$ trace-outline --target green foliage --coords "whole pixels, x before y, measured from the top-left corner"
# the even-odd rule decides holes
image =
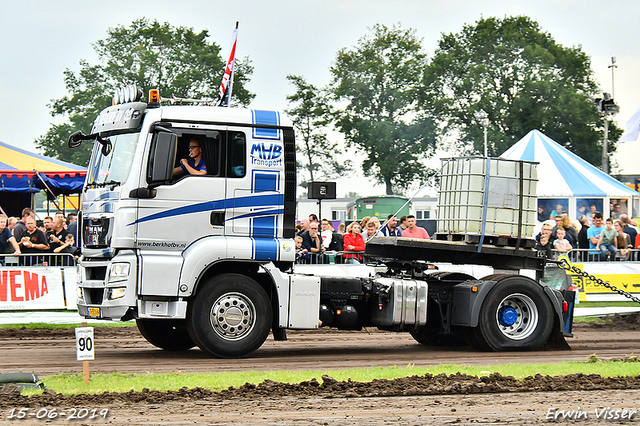
[[[69,135],[76,130],[81,130],[85,133],[90,133],[93,122],[100,111],[111,104],[111,99],[116,88],[134,84],[146,91],[153,88],[159,88],[162,95],[189,98],[216,98],[226,63],[220,55],[220,48],[216,43],[207,41],[208,31],[195,32],[192,28],[174,27],[167,23],[152,22],[143,18],[133,22],[130,27],[119,26],[108,30],[107,37],[92,44],[101,63],[93,66],[84,60],[80,61],[81,70],[77,74],[68,69],[63,74],[68,95],[58,99],[54,99],[50,105],[52,117],[63,116],[69,120],[63,124],[52,126],[46,134],[36,140],[35,145],[43,149],[44,154],[86,167],[90,156],[91,144],[85,143],[73,151],[66,147]],[[246,84],[254,69],[247,57],[235,62],[232,104],[246,106],[256,96],[247,91]]]
[[[422,48],[421,40],[417,38],[414,30],[404,30],[395,26],[390,29],[378,23],[372,29],[371,34],[360,39],[358,46],[352,49],[343,49],[338,52],[334,65],[330,69],[333,76],[331,90],[336,100],[347,105],[335,113],[337,126],[344,135],[347,144],[360,150],[366,157],[362,165],[365,175],[375,177],[378,182],[385,184],[387,195],[393,194],[395,189],[405,189],[415,182],[420,182],[427,178],[429,171],[422,163],[425,157],[433,155],[435,144],[435,129],[432,119],[421,113],[422,109],[417,99],[422,87],[422,74],[427,65],[427,57]]]
[[[604,377],[614,377],[637,376],[640,372],[640,364],[635,356],[629,356],[625,359],[612,362],[601,362],[597,355],[593,355],[585,362],[574,361],[550,364],[528,364],[476,365],[444,364],[422,367],[416,367],[412,365],[403,366],[379,367],[339,370],[222,372],[214,373],[150,373],[144,374],[92,373],[89,387],[84,385],[82,374],[62,374],[40,378],[48,388],[63,394],[98,393],[107,391],[118,392],[126,392],[130,390],[140,391],[145,388],[162,391],[171,390],[178,390],[183,387],[191,388],[200,387],[218,391],[231,387],[239,387],[246,383],[258,384],[267,379],[284,383],[298,383],[315,378],[318,382],[322,383],[322,375],[326,374],[340,381],[352,380],[359,382],[367,382],[377,379],[389,379],[429,374],[445,374],[450,375],[458,373],[480,376],[490,373],[499,373],[504,376],[513,376],[519,380],[538,374],[555,376],[581,373],[586,374],[598,374]]]
[[[336,142],[330,142],[324,130],[331,123],[332,109],[328,101],[326,91],[309,84],[302,76],[288,75],[287,79],[295,86],[296,92],[286,98],[293,107],[284,111],[290,116],[297,131],[297,152],[302,155],[297,157],[298,168],[305,168],[309,174],[309,180],[303,177],[298,182],[301,186],[306,188],[308,182],[333,179],[342,175],[351,170],[352,164],[350,160],[344,160],[342,151]]]
[[[490,121],[488,132],[489,154],[495,156],[500,155],[532,129],[538,129],[570,150],[593,164],[601,165],[603,119],[590,97],[596,95],[598,89],[591,70],[589,57],[578,47],[567,48],[560,45],[534,21],[527,17],[513,17],[480,19],[474,26],[465,25],[460,33],[443,35],[425,77],[426,95],[423,99],[435,116],[442,120],[448,130],[459,132],[462,143],[476,152],[483,151],[483,128],[474,117],[474,113],[482,109],[488,113]],[[610,140],[616,140],[620,136],[619,129],[610,131]],[[610,153],[616,145],[609,143]]]

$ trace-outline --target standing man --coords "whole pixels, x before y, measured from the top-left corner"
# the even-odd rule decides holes
[[[45,234],[49,233],[51,231],[53,223],[53,219],[51,216],[47,216],[43,219],[43,223],[45,230],[44,229]]]
[[[13,231],[14,236],[17,242],[20,243],[27,232],[26,223],[26,219],[29,217],[34,218],[35,214],[32,209],[28,208],[23,208],[21,220],[18,220],[15,225]],[[35,218],[34,221],[35,224]]]
[[[61,216],[56,216],[53,220],[51,228],[46,234],[49,241],[51,252],[60,245],[64,243],[66,236],[70,233],[65,228],[65,219]]]
[[[300,231],[298,234],[298,235],[302,235],[302,233],[307,232],[309,229],[309,220],[305,218],[304,218],[299,221]]]
[[[578,249],[587,249],[590,247],[589,240],[587,236],[587,232],[590,227],[589,225],[589,221],[586,215],[581,215],[578,220],[581,226],[581,228],[578,234]],[[587,255],[583,252],[579,252],[579,260],[587,260]]]
[[[59,247],[65,243],[66,237],[70,234],[69,231],[64,228],[65,222],[64,218],[61,216],[55,216],[53,224],[51,231],[46,234],[49,244],[51,253],[52,252]],[[56,262],[57,265],[62,264],[57,262]]]
[[[308,250],[311,255],[311,263],[319,263],[317,255],[325,252],[325,248],[322,244],[321,238],[318,232],[318,223],[309,223],[309,230],[300,234],[303,240],[303,246]]]
[[[320,225],[317,215],[312,213],[313,214],[310,214],[308,218],[309,222],[309,224],[314,223],[318,224],[319,227]]]
[[[407,220],[407,216],[405,215],[403,215],[400,219],[399,230],[402,232],[408,228]]]
[[[416,225],[416,220],[414,215],[408,215],[407,220],[408,228],[402,232],[402,237],[408,238],[423,239],[430,239],[429,235],[425,229]]]
[[[587,236],[589,240],[590,249],[589,253],[590,257],[599,256],[600,260],[603,260],[600,251],[597,247],[598,245],[598,241],[603,230],[603,217],[601,212],[595,212],[593,216],[593,226],[587,230]]]
[[[16,217],[9,217],[8,219],[7,226],[12,233],[13,235],[13,231],[18,220]]]
[[[199,139],[194,137],[190,140],[188,149],[189,153],[189,159],[184,158],[180,160],[180,166],[174,169],[174,175],[188,174],[189,175],[207,175],[207,169],[203,157]]]
[[[0,214],[0,266],[5,266],[5,253],[13,253],[14,257],[20,255],[20,248],[13,235],[6,225],[7,223],[7,218],[4,214]]]
[[[390,214],[386,224],[379,232],[385,236],[401,237],[403,232],[396,227],[398,222],[397,218],[394,214]]]
[[[25,219],[26,233],[21,239],[19,244],[21,253],[26,254],[43,253],[49,250],[49,246],[47,242],[47,239],[44,233],[36,228],[36,220],[32,217],[29,216]],[[32,256],[27,262],[30,266],[37,262],[41,262],[40,258],[36,259]]]
[[[537,234],[535,238],[537,242],[540,242],[540,238],[544,235],[547,235],[549,238],[549,244],[550,242],[552,246],[553,244],[553,240],[555,239],[552,234],[553,234],[553,228],[548,222],[544,222],[542,226],[541,230],[539,234]]]
[[[77,220],[77,214],[73,213],[69,213],[67,216],[67,229],[72,236],[73,234],[74,240],[74,241],[78,241],[77,230],[78,221]]]

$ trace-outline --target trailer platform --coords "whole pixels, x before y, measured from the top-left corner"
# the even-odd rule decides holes
[[[433,239],[428,240],[392,237],[375,237],[366,244],[365,255],[373,257],[399,260],[414,261],[439,262],[457,264],[473,264],[493,266],[495,269],[512,270],[528,269],[543,273],[546,261],[543,253],[530,248],[517,248],[509,246],[500,246],[485,244],[478,251],[479,245],[461,241],[445,241]]]

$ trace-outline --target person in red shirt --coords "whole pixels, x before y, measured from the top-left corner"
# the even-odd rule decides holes
[[[416,220],[414,215],[408,215],[407,218],[407,225],[408,225],[407,229],[402,231],[402,238],[426,239],[430,239],[429,235],[425,229],[416,225]]]
[[[361,228],[359,222],[352,222],[347,228],[347,232],[343,235],[344,243],[344,252],[361,252],[365,250],[365,246],[362,235],[360,233]],[[344,257],[347,263],[360,263],[363,259],[362,254],[350,253],[345,253]]]

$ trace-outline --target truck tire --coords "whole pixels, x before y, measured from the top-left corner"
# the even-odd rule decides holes
[[[540,285],[529,278],[515,275],[509,276],[496,276],[498,283],[492,288],[483,302],[478,319],[478,326],[474,329],[471,338],[474,347],[490,351],[529,350],[537,350],[545,344],[551,334],[554,323],[554,315],[553,308],[549,299]]]
[[[238,274],[229,273],[216,276],[209,280],[198,293],[191,306],[188,316],[188,329],[193,339],[202,350],[220,358],[232,358],[245,356],[257,350],[264,342],[268,336],[272,321],[272,310],[270,300],[264,289],[251,278]]]
[[[183,321],[176,323],[175,321],[165,320],[136,319],[136,323],[141,334],[148,342],[155,346],[168,351],[185,351],[190,349],[196,345],[190,336]]]

